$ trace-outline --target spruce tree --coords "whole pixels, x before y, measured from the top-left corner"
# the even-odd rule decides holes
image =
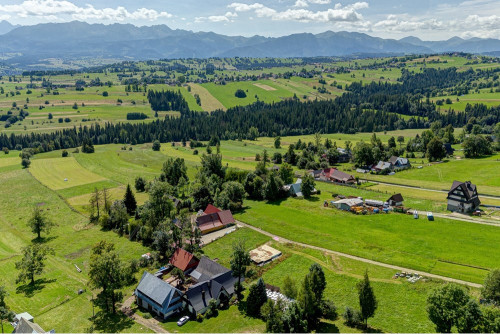
[[[128,215],[133,215],[135,212],[137,207],[137,203],[134,195],[131,189],[130,184],[128,184],[126,190],[123,201],[127,210]]]
[[[373,317],[376,309],[377,309],[377,301],[372,287],[371,287],[367,271],[366,270],[363,280],[359,282],[357,286],[362,317],[365,322],[365,327],[367,327],[368,318]]]

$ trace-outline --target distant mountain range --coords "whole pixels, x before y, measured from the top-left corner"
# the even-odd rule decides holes
[[[305,33],[273,38],[258,36],[251,37],[227,36],[209,32],[195,32],[184,30],[173,30],[165,25],[146,27],[139,27],[129,24],[116,24],[108,25],[79,22],[41,24],[30,26],[14,26],[4,20],[0,25],[0,55],[14,55],[5,62],[20,67],[32,64],[43,64],[45,59],[56,58],[68,61],[89,58],[96,59],[139,60],[165,58],[245,57],[296,57],[370,55],[394,55],[424,53],[459,52],[498,55],[500,51],[500,40],[474,38],[465,40],[457,37],[444,41],[423,41],[415,37],[407,37],[399,40],[374,37],[362,33],[350,32],[335,32],[329,31],[318,34]]]

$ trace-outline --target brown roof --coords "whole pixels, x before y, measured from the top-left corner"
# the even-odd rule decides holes
[[[221,211],[214,213],[201,215],[196,218],[196,222],[201,231],[203,231],[223,226],[234,223],[235,221],[230,210]]]
[[[475,196],[476,189],[476,185],[472,184],[470,181],[462,182],[458,181],[454,181],[450,190],[449,193],[450,195],[456,188],[460,187],[462,191],[465,195],[467,199],[468,200]]]
[[[188,252],[181,248],[177,248],[174,253],[170,259],[169,263],[183,271],[185,271],[190,268],[196,266],[199,262],[194,255]]]
[[[391,196],[388,200],[388,201],[392,201],[391,200],[395,202],[403,202],[404,200],[401,194],[399,193],[397,194],[395,194]]]
[[[343,181],[352,180],[356,179],[351,175],[343,172],[336,169],[331,169],[329,173],[329,177],[333,179]]]
[[[220,221],[225,225],[228,224],[234,223],[235,221],[230,210],[226,210],[218,213]]]
[[[205,214],[211,214],[216,213],[221,211],[221,210],[211,204],[208,204],[206,209],[204,211]]]

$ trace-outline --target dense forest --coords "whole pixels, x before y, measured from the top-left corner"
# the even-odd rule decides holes
[[[0,135],[0,146],[10,149],[35,148],[42,152],[56,149],[76,147],[81,145],[84,139],[89,139],[95,144],[122,143],[143,143],[158,140],[162,142],[196,140],[209,140],[213,135],[223,139],[255,139],[255,136],[299,135],[315,133],[342,133],[373,132],[412,128],[428,128],[433,121],[440,121],[444,126],[449,125],[456,127],[465,126],[473,117],[473,122],[487,129],[500,121],[500,106],[490,107],[481,104],[468,105],[465,112],[439,112],[427,96],[435,90],[448,87],[451,82],[467,80],[473,74],[468,72],[459,73],[453,68],[444,70],[429,69],[419,74],[404,72],[400,84],[373,83],[365,86],[354,82],[346,93],[334,100],[301,102],[296,98],[270,104],[258,102],[251,105],[231,108],[226,111],[217,111],[210,113],[189,111],[185,100],[180,92],[170,91],[160,92],[149,90],[148,97],[153,110],[180,110],[180,117],[168,116],[164,119],[148,123],[131,124],[125,123],[86,126],[43,134],[35,133],[19,135]]]
[[[156,111],[168,111],[173,110],[183,112],[189,111],[188,104],[182,95],[180,91],[170,91],[170,90],[158,92],[158,91],[149,90],[147,96],[153,110]]]

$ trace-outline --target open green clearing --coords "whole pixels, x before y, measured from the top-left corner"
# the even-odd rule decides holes
[[[88,261],[91,246],[100,240],[107,240],[115,243],[122,259],[129,260],[139,257],[148,250],[137,243],[133,243],[112,233],[102,231],[97,227],[88,225],[87,218],[73,211],[57,194],[41,184],[24,169],[0,174],[0,193],[10,195],[4,196],[0,206],[0,278],[6,285],[8,293],[7,302],[16,313],[29,312],[42,327],[47,330],[54,328],[58,332],[85,332],[91,325],[92,306],[90,302],[91,294],[87,286]],[[33,235],[26,224],[35,205],[38,205],[45,209],[50,219],[59,225],[44,242],[55,250],[55,256],[50,256],[47,262],[46,273],[38,277],[34,288],[21,284],[16,286],[15,281],[18,273],[13,264],[20,260],[20,249],[32,242]],[[107,332],[121,331],[126,332],[145,332],[149,331],[121,316],[106,320],[101,330]],[[76,272],[75,264],[82,268],[82,273]],[[78,289],[86,289],[85,293],[78,295]]]
[[[422,217],[418,220],[413,219],[413,216],[393,213],[361,216],[331,208],[323,208],[323,200],[332,198],[330,194],[322,193],[321,195],[310,200],[292,198],[275,203],[245,201],[245,210],[241,213],[236,214],[237,219],[288,239],[343,252],[374,260],[474,282],[482,283],[488,269],[500,266],[500,260],[490,256],[500,241],[499,227],[475,224],[438,218],[432,223]],[[468,267],[472,265],[485,268],[485,270]],[[442,260],[456,263],[443,265]]]

